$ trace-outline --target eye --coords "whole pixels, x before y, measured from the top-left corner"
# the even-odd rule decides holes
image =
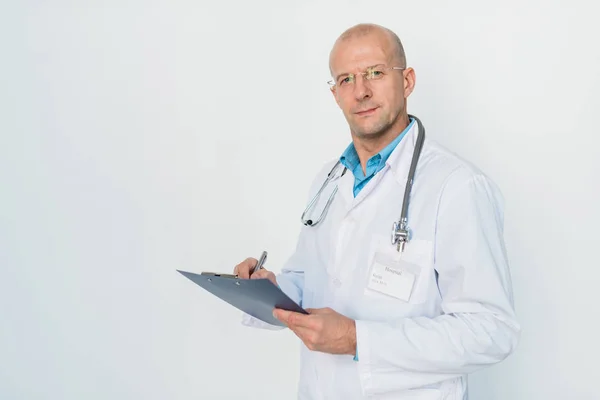
[[[369,76],[371,79],[375,79],[380,78],[384,75],[384,72],[382,70],[378,69],[374,69],[369,71]]]
[[[348,83],[350,83],[352,78],[349,76],[339,80],[338,85],[341,86],[342,86]]]

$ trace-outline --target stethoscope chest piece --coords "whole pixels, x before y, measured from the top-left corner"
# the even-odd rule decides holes
[[[403,221],[399,223],[394,220],[392,230],[391,241],[393,245],[397,245],[397,252],[403,252],[406,244],[409,240],[409,233],[406,227],[406,223],[407,222]]]

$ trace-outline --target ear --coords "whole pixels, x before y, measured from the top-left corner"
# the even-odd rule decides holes
[[[335,99],[335,100],[339,107],[340,104],[336,89],[334,88],[336,87],[330,87],[330,90]]]
[[[416,78],[414,69],[409,67],[404,71],[404,98],[408,98],[413,91],[416,83]]]

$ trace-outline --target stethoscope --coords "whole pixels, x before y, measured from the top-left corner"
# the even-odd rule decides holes
[[[417,164],[423,145],[425,135],[425,131],[424,127],[419,119],[413,115],[409,115],[409,118],[413,118],[416,122],[418,126],[418,136],[413,153],[404,195],[401,215],[399,221],[394,221],[392,228],[391,241],[393,245],[397,245],[397,252],[403,252],[406,244],[409,240],[408,215],[408,209],[410,193],[413,185],[414,177]],[[336,172],[341,165],[339,159],[328,174],[326,179],[319,190],[308,205],[301,216],[301,220],[304,225],[314,227],[323,220],[329,208],[338,189],[337,184],[332,192],[324,208],[319,216],[316,220],[309,219],[305,219],[306,214],[310,211],[317,201],[322,192],[329,183],[341,178],[346,173],[347,169],[345,166],[340,176],[335,177]]]

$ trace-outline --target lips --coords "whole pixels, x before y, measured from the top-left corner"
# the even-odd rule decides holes
[[[370,115],[374,113],[378,107],[372,107],[374,108],[369,108],[358,111],[355,112],[356,115],[361,116],[365,116]]]

